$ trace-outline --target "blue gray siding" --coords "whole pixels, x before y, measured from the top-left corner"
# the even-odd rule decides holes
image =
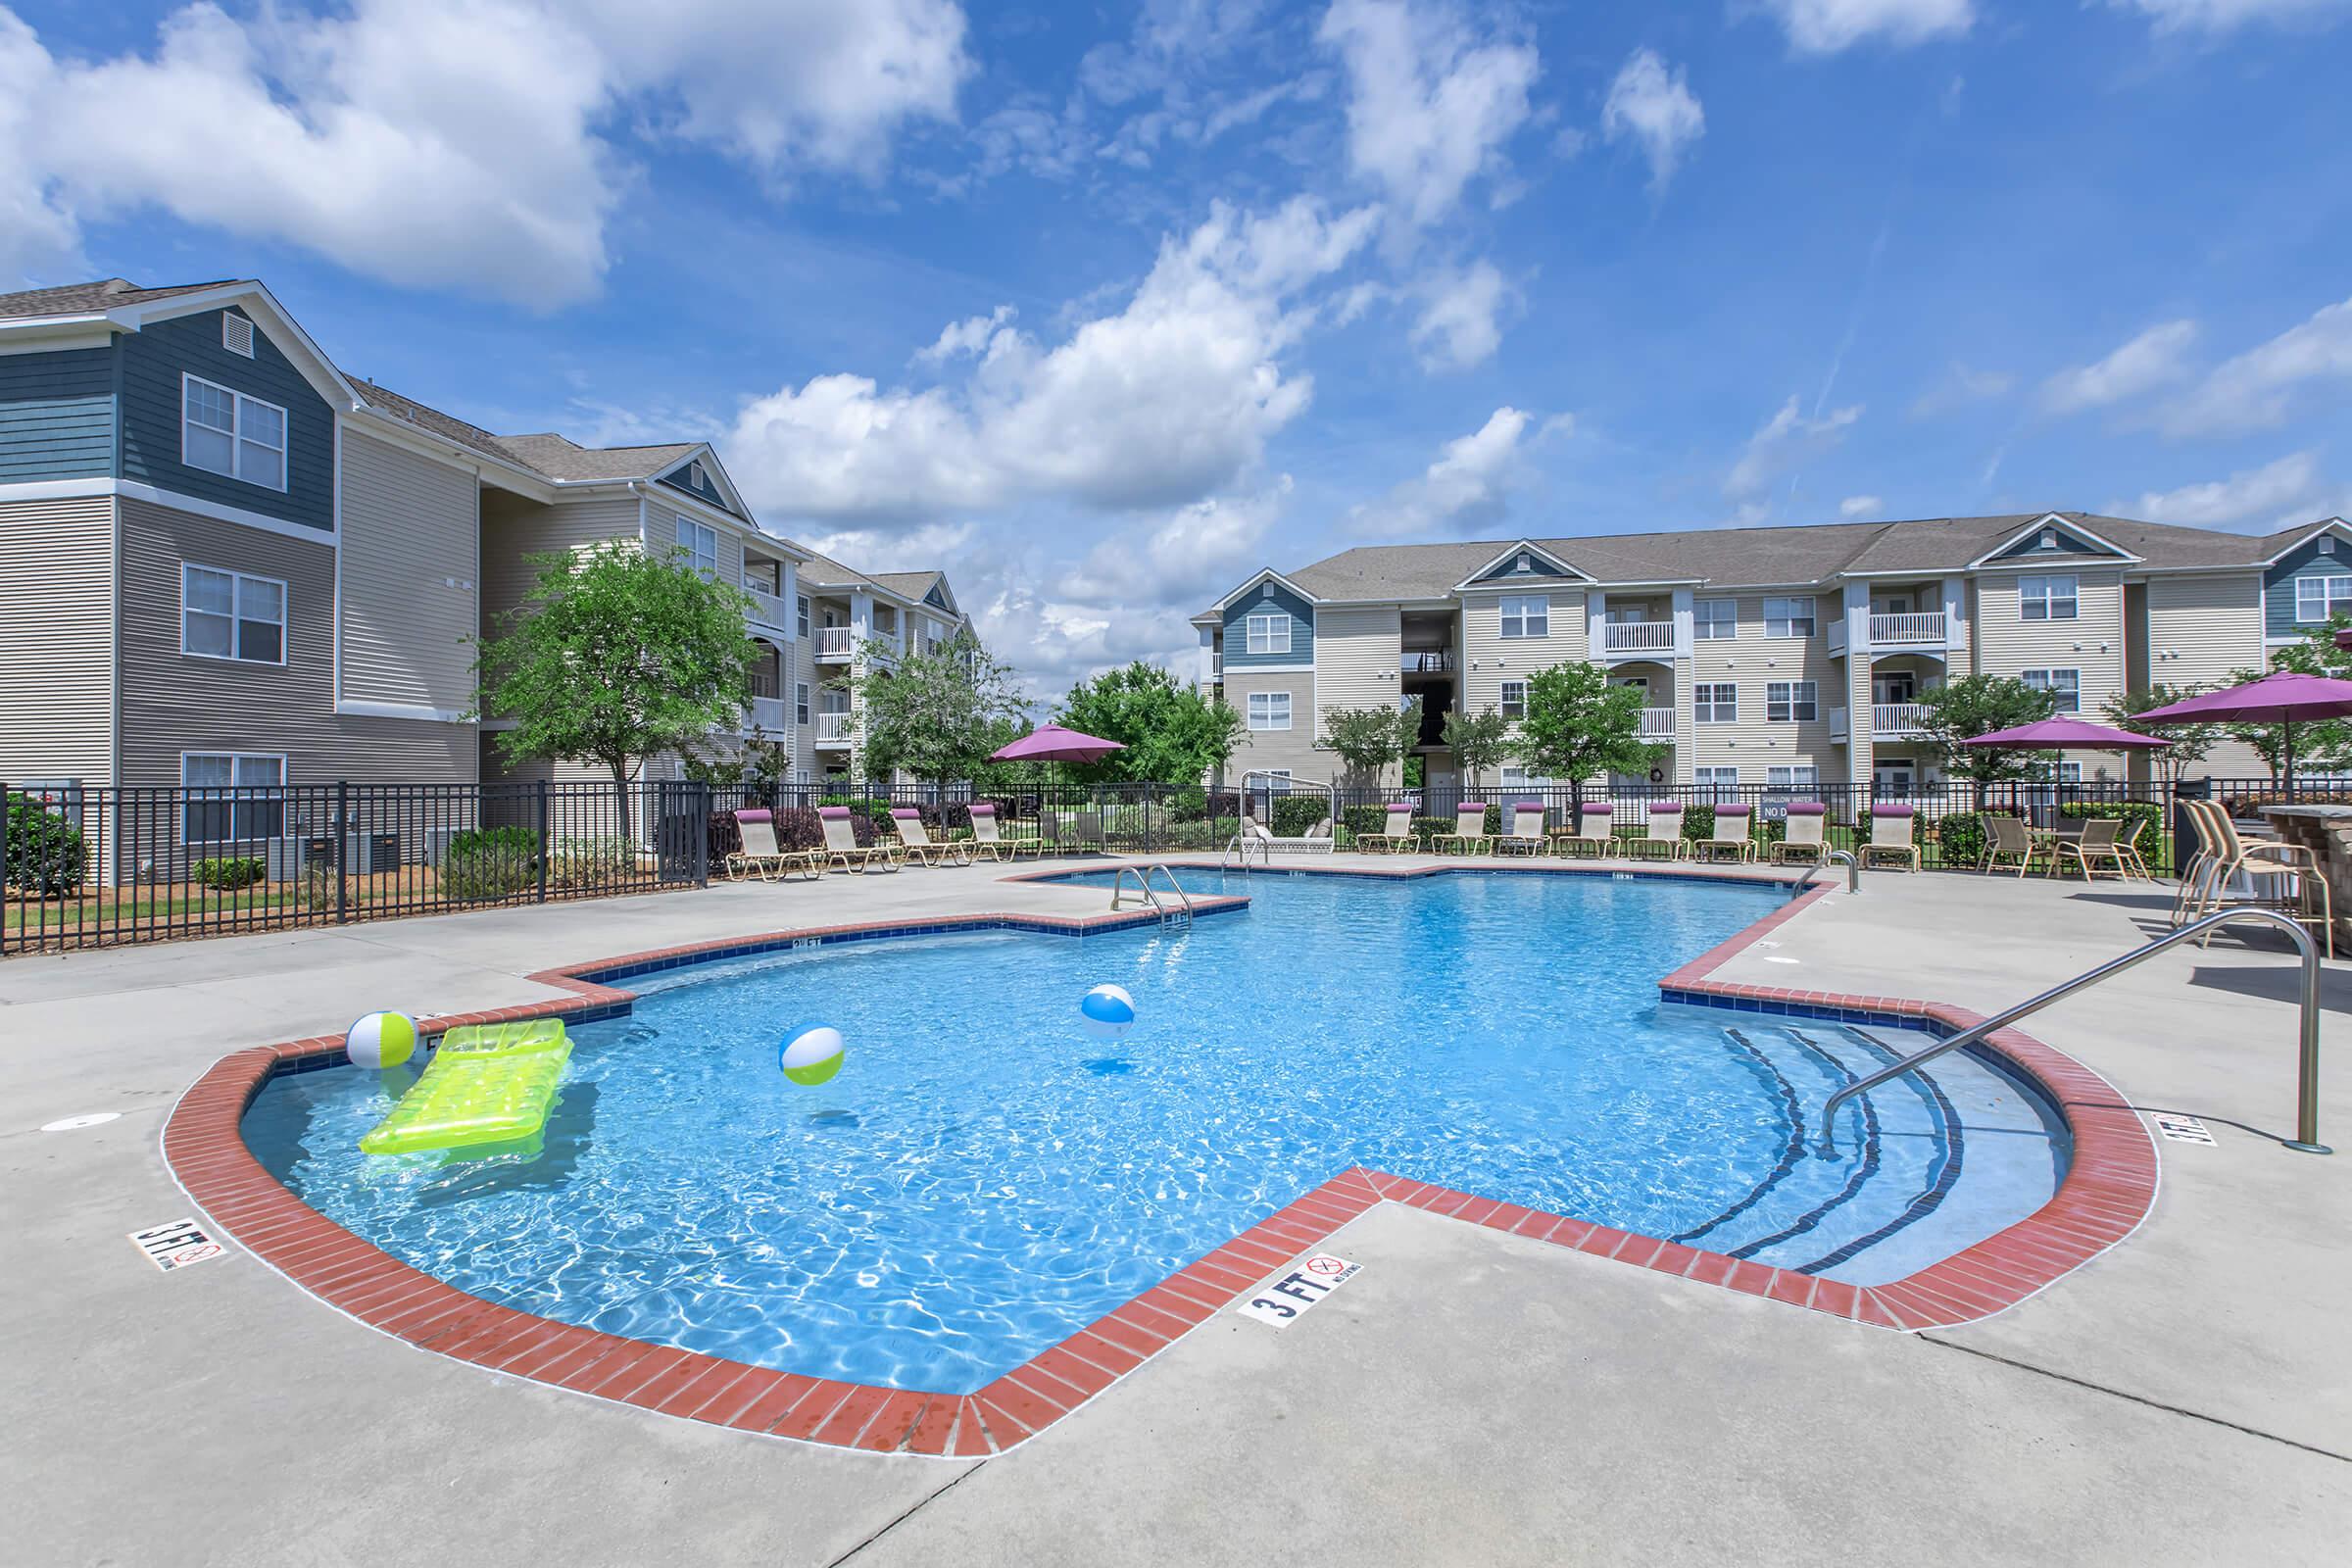
[[[333,527],[333,419],[328,406],[257,322],[255,333],[256,357],[250,360],[223,347],[220,311],[158,321],[121,339],[120,477],[221,505],[235,507],[327,532]],[[183,371],[283,407],[288,416],[287,491],[278,491],[185,466],[180,460]]]
[[[2265,636],[2271,638],[2294,638],[2318,622],[2299,623],[2296,619],[2295,578],[2306,575],[2352,575],[2352,540],[2334,536],[2333,555],[2320,555],[2318,538],[2306,541],[2266,571],[2264,579],[2265,601]]]
[[[1309,666],[1313,663],[1314,612],[1311,604],[1279,584],[1269,582],[1250,589],[1224,612],[1223,661],[1226,668]],[[1287,613],[1292,621],[1291,651],[1286,655],[1250,655],[1248,651],[1246,619],[1249,615],[1275,612]]]
[[[739,510],[730,504],[710,473],[709,464],[704,464],[704,482],[699,488],[690,482],[692,464],[682,465],[672,472],[662,475],[657,482],[697,498],[712,506],[738,515],[742,514]]]
[[[1557,570],[1542,555],[1532,552],[1516,552],[1492,569],[1482,574],[1477,580],[1482,583],[1512,583],[1521,582],[1545,585],[1576,580]],[[1528,563],[1528,569],[1522,571],[1518,565],[1523,554]]]
[[[115,430],[111,350],[103,346],[55,352],[0,356],[0,483],[112,476],[114,461]]]
[[[2044,529],[2036,529],[1993,559],[2005,561],[2021,561],[2040,557],[2085,557],[2113,559],[2115,552],[2057,524],[2051,524],[2050,529],[2056,531],[2056,548],[2046,550],[2039,545]]]

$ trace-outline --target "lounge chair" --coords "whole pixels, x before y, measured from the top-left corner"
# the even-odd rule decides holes
[[[1914,838],[1915,808],[1906,804],[1882,804],[1871,807],[1871,832],[1868,841],[1860,846],[1861,864],[1868,865],[1883,857],[1891,857],[1904,863],[1906,869],[1916,872],[1922,868],[1920,852]]]
[[[2042,846],[2035,842],[2025,820],[2014,816],[1993,815],[1984,818],[1987,834],[1979,869],[1987,874],[2004,868],[2003,861],[2014,861],[2017,876],[2024,877],[2043,853]]]
[[[1826,858],[1828,847],[1826,839],[1827,808],[1819,802],[1789,802],[1787,808],[1785,838],[1772,846],[1772,859],[1777,865],[1797,859],[1820,864]]]
[[[1613,827],[1615,807],[1609,801],[1587,801],[1579,808],[1576,827],[1558,830],[1552,835],[1555,851],[1564,855],[1573,849],[1588,848],[1595,855],[1611,854],[1615,846]]]
[[[1463,855],[1485,853],[1493,842],[1485,830],[1487,807],[1483,803],[1457,802],[1455,816],[1456,826],[1452,833],[1433,833],[1429,840],[1433,853],[1444,853],[1445,847],[1451,844]]]
[[[823,875],[824,859],[815,851],[783,851],[776,837],[772,812],[761,808],[733,812],[741,839],[740,848],[725,855],[723,868],[728,878],[772,881],[797,870],[813,879]]]
[[[1521,801],[1513,806],[1508,830],[1497,837],[1494,843],[1494,853],[1513,852],[1533,855],[1543,853],[1550,846],[1545,828],[1545,808],[1540,801]]]
[[[1753,808],[1745,804],[1717,804],[1714,808],[1714,823],[1709,836],[1691,845],[1692,858],[1711,860],[1723,858],[1721,852],[1729,850],[1734,860],[1752,860],[1757,851],[1750,832]]]
[[[1354,834],[1353,845],[1363,853],[1407,853],[1419,849],[1420,835],[1411,827],[1414,809],[1410,802],[1390,803],[1386,808],[1385,830],[1378,832],[1367,832]]]
[[[1016,860],[1021,853],[1042,854],[1045,842],[1035,835],[1003,836],[995,805],[989,802],[973,802],[969,808],[974,836],[971,845],[973,857],[1000,860]]]
[[[1681,858],[1689,853],[1683,834],[1686,808],[1679,802],[1652,801],[1645,811],[1645,836],[1629,841],[1629,853],[1648,854],[1653,848],[1662,851],[1664,858]]]
[[[901,841],[900,846],[904,859],[927,866],[967,865],[972,863],[972,856],[956,843],[932,841],[917,809],[909,808],[894,808],[890,814],[891,825]]]
[[[823,854],[825,864],[853,872],[864,872],[876,865],[894,871],[900,868],[899,858],[892,849],[880,845],[870,848],[858,846],[854,833],[851,808],[846,807],[819,807],[818,814],[825,838]]]
[[[2082,834],[2073,840],[2061,839],[2055,845],[2056,869],[2067,870],[2070,861],[2089,882],[2101,873],[2101,868],[2118,879],[2129,880],[2132,874],[2130,861],[2121,845],[2119,837],[2122,822],[2114,818],[2091,817],[2083,820]]]
[[[1330,854],[1336,848],[1329,818],[1315,822],[1305,835],[1278,836],[1254,817],[1244,817],[1243,832],[1267,853],[1290,852]]]

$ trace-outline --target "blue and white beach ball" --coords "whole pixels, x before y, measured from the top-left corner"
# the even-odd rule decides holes
[[[815,1023],[798,1025],[784,1037],[780,1052],[780,1065],[785,1077],[802,1087],[825,1084],[836,1075],[843,1064],[846,1044],[839,1031],[831,1026]]]
[[[1089,1033],[1099,1039],[1115,1040],[1125,1035],[1135,1024],[1137,1015],[1133,999],[1127,991],[1115,984],[1104,984],[1092,989],[1082,1000],[1080,1008],[1085,1027]]]
[[[393,1011],[378,1011],[362,1016],[347,1030],[346,1051],[352,1064],[367,1069],[377,1070],[399,1066],[409,1060],[417,1046],[418,1034],[416,1023],[407,1015]]]

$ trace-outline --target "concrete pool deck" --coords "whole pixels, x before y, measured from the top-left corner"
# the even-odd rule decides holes
[[[156,1152],[163,1112],[225,1050],[315,1033],[353,1012],[352,999],[443,1011],[522,1004],[549,994],[525,977],[560,961],[793,927],[974,908],[1051,914],[1101,909],[1102,890],[1005,883],[984,868],[700,892],[52,957],[0,964],[0,1135],[16,1236],[1,1322],[17,1419],[0,1439],[19,1496],[17,1545],[33,1561],[388,1560],[605,1562],[642,1559],[908,1562],[1193,1561],[1297,1548],[1362,1561],[1775,1560],[1860,1549],[1940,1559],[2331,1560],[2352,1513],[2352,1362],[2330,1337],[2352,1270],[2352,1095],[2327,1091],[2322,1131],[2348,1153],[2324,1159],[2279,1151],[2293,1112],[2291,966],[2231,939],[2161,959],[2041,1016],[2034,1032],[2104,1073],[2135,1106],[2203,1116],[2216,1145],[2160,1143],[2164,1181],[2151,1221],[2127,1243],[1998,1318],[1919,1337],[1873,1331],[1386,1203],[1349,1222],[1332,1245],[1368,1267],[1316,1314],[1281,1333],[1220,1315],[1026,1446],[976,1463],[872,1456],[755,1440],[577,1398],[413,1350],[336,1315],[244,1254],[163,1276],[123,1237],[189,1210]],[[2027,879],[1872,874],[1861,899],[1827,897],[1718,971],[1743,983],[1936,999],[1989,1011],[2143,939],[2169,893]],[[2352,1007],[2352,973],[2329,969],[2328,1045]],[[122,1119],[70,1134],[34,1131],[54,1117],[114,1109]]]

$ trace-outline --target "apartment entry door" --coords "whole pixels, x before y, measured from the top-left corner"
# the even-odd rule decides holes
[[[1884,799],[1898,799],[1914,794],[1916,783],[1915,764],[1908,760],[1875,762],[1873,773],[1874,796]]]
[[[1913,703],[1917,699],[1916,673],[1905,671],[1883,675],[1873,674],[1873,704],[1882,706]]]

